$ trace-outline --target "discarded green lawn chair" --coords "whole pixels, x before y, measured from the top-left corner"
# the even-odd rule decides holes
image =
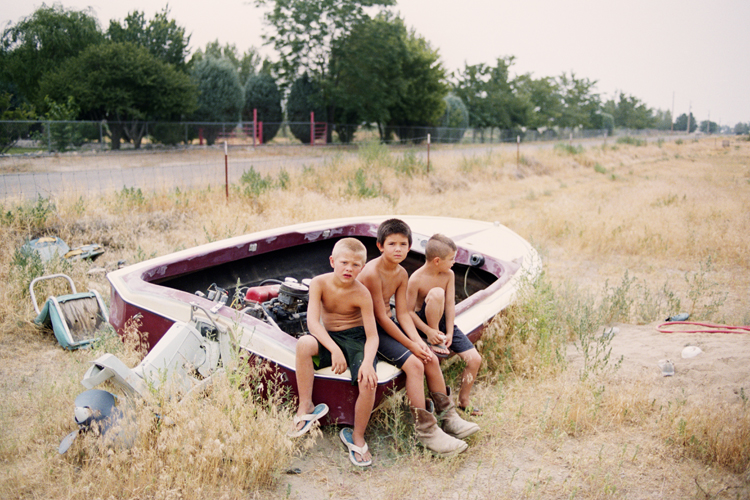
[[[32,301],[37,315],[33,322],[47,328],[51,328],[60,345],[64,348],[72,350],[87,346],[100,338],[102,329],[108,322],[108,311],[99,293],[94,290],[82,293],[77,292],[72,279],[64,274],[55,274],[37,278],[32,281],[29,287]],[[68,279],[72,293],[66,295],[54,296],[49,297],[40,311],[34,292],[34,286],[37,282],[57,278]]]

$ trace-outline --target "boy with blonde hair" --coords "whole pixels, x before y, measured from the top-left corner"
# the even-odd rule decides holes
[[[407,256],[412,244],[410,227],[400,219],[388,219],[379,226],[377,234],[377,246],[382,255],[368,262],[358,278],[370,292],[378,328],[379,343],[378,356],[400,368],[406,373],[406,393],[414,415],[417,437],[426,448],[440,455],[448,455],[462,452],[469,446],[462,440],[480,429],[476,424],[464,421],[457,413],[446,386],[438,360],[418,334],[407,308],[406,296],[408,274],[400,264]],[[425,398],[424,391],[425,378],[436,408],[443,421],[441,429]],[[398,323],[393,320],[390,305],[391,297],[395,297],[395,316]]]
[[[358,384],[359,394],[356,402],[354,427],[341,429],[340,438],[349,451],[349,459],[355,466],[371,466],[372,460],[364,436],[374,404],[378,379],[376,372],[378,337],[371,296],[367,289],[357,278],[366,263],[366,249],[359,240],[352,238],[343,238],[336,243],[329,258],[333,272],[317,276],[310,282],[307,321],[310,334],[302,337],[297,341],[295,366],[299,400],[299,405],[290,436],[297,437],[307,432],[315,422],[328,413],[328,407],[323,403],[314,406],[312,399],[314,376],[313,356],[319,356],[318,368],[331,367],[334,373],[339,374],[350,368],[352,383]]]
[[[461,387],[458,397],[458,407],[476,417],[482,414],[480,409],[471,405],[469,395],[477,375],[482,358],[466,335],[454,325],[455,313],[455,278],[452,269],[455,259],[457,248],[453,240],[442,234],[435,234],[428,241],[425,248],[425,264],[413,273],[409,279],[407,291],[407,306],[411,317],[416,327],[427,339],[429,343],[439,355],[448,356],[452,350],[467,363],[462,375]]]

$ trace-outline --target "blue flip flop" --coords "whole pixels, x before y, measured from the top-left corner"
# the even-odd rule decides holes
[[[366,444],[361,448],[354,444],[352,435],[353,431],[351,428],[343,428],[340,432],[340,438],[348,450],[350,460],[355,466],[364,467],[372,465],[372,459],[365,461],[357,461],[355,454],[356,453],[363,457],[368,450],[368,445]]]
[[[328,405],[321,403],[316,405],[312,413],[301,416],[295,415],[293,420],[294,424],[294,429],[287,434],[289,437],[294,438],[301,436],[309,431],[317,421],[327,414],[329,410]],[[297,429],[297,425],[301,422],[305,422],[302,428]]]

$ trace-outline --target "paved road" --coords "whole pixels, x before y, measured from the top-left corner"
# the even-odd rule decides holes
[[[209,163],[188,160],[153,166],[129,167],[126,161],[115,167],[88,169],[67,168],[63,171],[25,172],[0,174],[0,201],[5,201],[66,196],[75,197],[131,189],[140,189],[144,191],[201,188],[209,186],[222,188],[226,182],[222,152],[218,149],[216,157],[219,161]],[[228,175],[229,183],[237,183],[244,172],[252,167],[258,172],[275,174],[282,169],[291,170],[321,166],[336,155],[340,157],[342,153],[338,150],[327,157],[318,155],[298,156],[267,156],[256,158],[233,158],[230,150]],[[484,155],[494,151],[516,151],[516,143],[470,145],[458,148],[434,147],[430,151],[431,159],[451,157],[459,158]],[[526,151],[552,148],[561,141],[520,143],[520,151]],[[572,143],[592,147],[602,145],[605,141],[614,142],[613,138],[573,139]],[[154,155],[151,160],[158,160],[153,153],[145,152],[131,154],[130,159],[137,159],[137,155]],[[102,163],[112,163],[113,154],[101,155]],[[426,148],[423,144],[418,154],[422,159],[426,158]],[[676,140],[677,136],[665,136],[664,140]],[[649,137],[648,141],[657,141],[659,137]],[[355,153],[343,153],[344,158]]]

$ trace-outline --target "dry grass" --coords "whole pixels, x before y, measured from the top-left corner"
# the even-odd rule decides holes
[[[750,277],[750,143],[742,142],[721,150],[710,140],[680,144],[606,145],[571,152],[563,148],[526,150],[517,165],[515,151],[496,150],[476,156],[464,149],[445,149],[432,155],[429,174],[423,161],[406,150],[390,155],[382,146],[370,145],[354,157],[344,152],[328,157],[324,166],[261,176],[266,185],[238,184],[226,203],[222,189],[154,193],[131,190],[89,199],[58,199],[1,207],[0,234],[9,250],[0,255],[0,400],[0,462],[0,495],[4,498],[243,498],[247,496],[317,498],[402,497],[407,483],[412,498],[642,498],[647,497],[748,498],[750,421],[746,404],[656,399],[646,380],[618,377],[615,359],[604,359],[608,346],[595,340],[596,326],[614,321],[650,322],[683,309],[702,317],[737,324],[750,324],[746,300]],[[72,246],[98,241],[108,249],[95,265],[111,270],[122,260],[132,262],[233,235],[297,222],[342,216],[384,214],[418,214],[498,220],[531,241],[543,253],[546,275],[520,305],[492,324],[482,346],[485,361],[474,399],[485,407],[482,428],[464,456],[438,461],[415,446],[402,397],[393,397],[375,415],[369,437],[378,465],[370,471],[352,472],[332,430],[325,429],[313,448],[302,451],[284,437],[290,413],[275,402],[267,403],[246,392],[237,377],[221,379],[205,397],[180,406],[165,401],[160,410],[175,426],[154,418],[154,403],[137,408],[138,440],[130,450],[104,449],[90,436],[61,458],[55,451],[61,437],[73,430],[72,404],[89,361],[105,350],[116,349],[134,364],[138,354],[113,338],[97,351],[65,352],[28,322],[34,315],[28,292],[28,281],[37,274],[62,271],[72,276],[80,290],[93,288],[110,295],[104,273],[85,263],[54,262],[46,268],[15,253],[25,239],[45,234],[57,234]],[[587,365],[568,366],[567,345],[592,345]],[[298,461],[306,466],[302,476],[282,475]],[[37,293],[41,298],[60,290],[51,284]],[[450,366],[447,374],[454,381],[459,367]]]

